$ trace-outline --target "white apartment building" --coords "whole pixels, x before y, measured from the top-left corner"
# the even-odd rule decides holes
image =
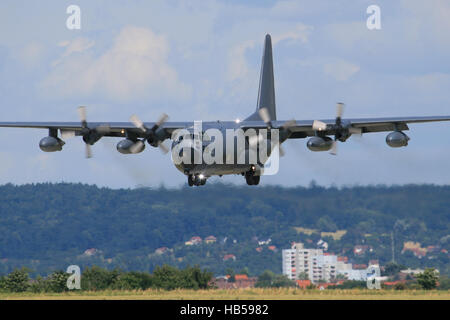
[[[320,280],[328,282],[335,278],[339,274],[344,274],[348,280],[367,280],[367,270],[353,270],[351,264],[338,261],[338,257],[335,255],[324,254],[322,249],[305,249],[303,243],[294,243],[291,248],[282,250],[282,273],[292,280],[298,280],[301,273],[305,273],[308,275],[308,279],[315,283],[319,282]]]
[[[330,268],[324,266],[323,262],[324,258],[322,249],[305,249],[302,243],[294,243],[290,249],[284,249],[282,252],[282,267],[283,273],[291,280],[298,280],[301,273],[306,273],[309,279],[317,283],[319,280],[324,279],[324,274],[330,274]]]

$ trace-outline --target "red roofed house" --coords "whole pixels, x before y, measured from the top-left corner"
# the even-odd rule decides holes
[[[201,237],[197,236],[195,236],[191,238],[190,241],[192,244],[197,245],[195,244],[200,244],[202,241]]]
[[[236,259],[236,257],[232,254],[228,254],[223,257],[223,261],[226,261],[232,259],[234,262]]]
[[[366,252],[369,247],[366,245],[356,245],[355,247],[354,245],[353,253],[356,255],[362,255]]]
[[[257,281],[257,277],[249,277],[245,274],[238,274],[234,276],[234,282],[229,282],[230,276],[228,275],[224,277],[219,277],[215,279],[214,284],[220,289],[227,289],[246,288],[250,288],[254,287]]]
[[[407,282],[404,280],[399,280],[397,281],[393,281],[389,282],[387,281],[383,282],[384,285],[389,286],[394,286],[394,285],[402,283],[404,284]]]
[[[257,278],[255,277],[249,277],[245,274],[238,274],[234,276],[235,280],[234,285],[233,287],[238,288],[250,288],[254,287],[257,281]]]
[[[211,235],[212,236],[207,236],[209,237],[205,238],[205,243],[209,244],[211,243],[215,243],[217,241],[216,237],[215,237]]]
[[[272,245],[267,247],[269,248],[268,249],[275,252],[276,250],[276,246]]]
[[[311,285],[311,280],[296,280],[296,283],[298,287],[302,289],[306,289],[307,287]]]
[[[329,287],[338,286],[343,284],[344,282],[344,280],[338,280],[340,281],[332,282],[321,283],[318,285],[318,289],[321,290],[327,289]]]

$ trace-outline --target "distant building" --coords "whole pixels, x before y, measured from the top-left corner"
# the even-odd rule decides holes
[[[369,248],[369,246],[367,245],[356,245],[355,247],[354,245],[353,253],[356,255],[361,255],[365,254],[365,253]]]
[[[414,275],[415,276],[419,274],[424,272],[424,270],[422,269],[411,269],[409,268],[407,269],[399,271],[404,274],[410,275]]]
[[[296,280],[296,284],[299,288],[304,289],[308,288],[312,283],[311,284],[311,280]]]
[[[217,241],[216,237],[215,237],[211,235],[212,236],[207,236],[209,237],[205,238],[205,243],[209,244],[214,243]]]
[[[202,241],[201,237],[197,236],[195,236],[190,239],[190,240],[185,242],[185,245],[189,246],[192,245],[197,245],[202,243]]]
[[[341,274],[345,276],[347,280],[364,281],[368,280],[367,279],[367,269],[362,269],[358,270],[352,269],[349,269],[345,270],[341,270],[337,273],[340,274]]]
[[[91,248],[84,251],[84,253],[85,256],[92,256],[100,252],[99,251],[99,250],[95,248]]]
[[[307,274],[309,279],[313,282],[317,282],[322,279],[323,279],[322,266],[318,260],[318,256],[323,256],[323,249],[305,249],[303,243],[294,243],[290,249],[286,249],[282,250],[282,268],[283,272],[289,279],[294,280],[299,279],[299,275],[303,273]]]
[[[234,282],[230,281],[230,277],[228,276],[223,276],[217,277],[213,280],[212,285],[215,285],[217,288],[222,289],[229,289],[246,288],[250,288],[254,287],[257,281],[257,277],[248,277],[247,275],[243,274],[239,274],[234,276]]]
[[[195,236],[190,239],[190,240],[195,246],[195,244],[199,244],[202,243],[202,238],[198,236]]]
[[[233,260],[234,262],[236,259],[236,257],[232,254],[228,254],[223,257],[223,261]]]
[[[300,275],[307,275],[309,280],[313,283],[326,282],[330,282],[336,279],[338,275],[343,275],[350,280],[367,280],[367,265],[360,265],[361,269],[352,268],[352,264],[347,263],[348,259],[347,257],[339,257],[332,254],[324,253],[322,249],[306,249],[302,243],[293,243],[291,249],[286,249],[282,250],[282,273],[292,280],[300,280]]]
[[[258,241],[258,245],[263,246],[261,245],[266,245],[270,244],[272,240],[271,239],[270,237],[269,239],[265,240]]]
[[[157,249],[156,248],[155,253],[160,255],[166,253],[169,249],[166,247],[162,247]]]
[[[325,251],[329,250],[328,249],[328,243],[324,241],[321,239],[317,242],[317,246]]]

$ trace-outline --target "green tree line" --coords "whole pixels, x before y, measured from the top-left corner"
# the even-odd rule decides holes
[[[152,274],[145,272],[135,272],[137,271],[125,272],[117,269],[109,270],[95,266],[85,269],[81,275],[81,290],[89,291],[110,290],[131,290],[162,289],[168,290],[179,289],[208,289],[211,285],[212,273],[205,270],[201,270],[198,266],[185,268],[181,270],[171,266],[164,265],[156,268]],[[32,280],[29,275],[29,269],[25,268],[20,269],[16,269],[7,275],[0,277],[0,291],[9,292],[64,292],[69,291],[67,284],[70,274],[60,271],[56,271],[45,278],[39,276]]]

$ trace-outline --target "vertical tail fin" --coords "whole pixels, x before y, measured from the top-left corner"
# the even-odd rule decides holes
[[[264,50],[263,55],[261,68],[259,88],[257,104],[256,112],[249,116],[246,120],[262,120],[258,112],[258,110],[262,108],[266,108],[270,117],[270,120],[276,120],[276,110],[275,99],[274,78],[273,65],[272,44],[271,37],[268,33],[265,38]]]

